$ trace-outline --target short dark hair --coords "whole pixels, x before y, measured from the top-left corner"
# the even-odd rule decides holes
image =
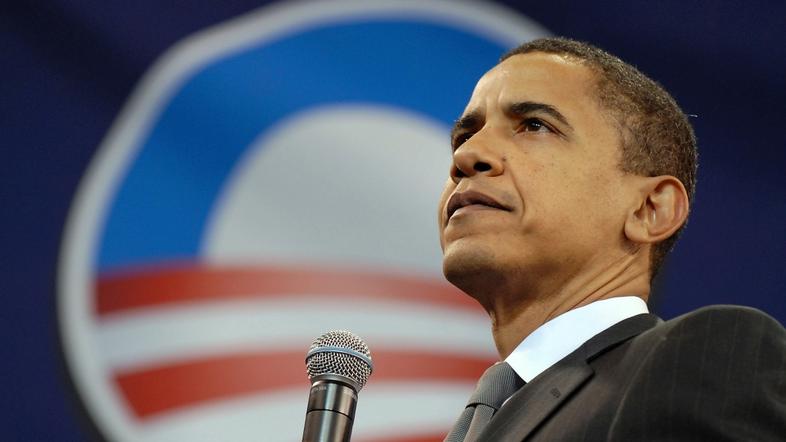
[[[672,175],[681,181],[687,190],[689,201],[694,200],[698,155],[695,135],[687,117],[670,94],[659,84],[645,75],[636,68],[613,55],[590,44],[565,38],[556,37],[537,39],[518,46],[502,56],[500,62],[515,55],[537,52],[566,56],[586,66],[596,74],[596,95],[602,105],[619,126],[621,138],[621,169],[626,172],[644,176]],[[675,234],[653,247],[650,256],[650,276],[654,277],[662,265],[664,259],[671,250],[683,229],[684,224]]]

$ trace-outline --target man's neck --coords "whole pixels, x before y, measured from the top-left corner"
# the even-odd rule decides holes
[[[483,303],[492,320],[492,332],[501,359],[507,357],[521,341],[546,322],[566,312],[599,300],[632,295],[638,296],[646,301],[649,295],[650,287],[648,271],[630,263],[619,266],[615,265],[594,273],[585,272],[572,278],[565,278],[563,284],[550,287],[542,281],[537,291],[525,289],[518,293],[507,293],[511,291],[510,284],[504,284],[499,288],[505,293],[485,294]]]

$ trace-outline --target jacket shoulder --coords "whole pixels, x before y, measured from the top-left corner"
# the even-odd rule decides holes
[[[732,305],[714,305],[701,308],[669,320],[652,330],[668,339],[705,339],[716,343],[729,340],[749,339],[753,337],[765,338],[769,340],[782,340],[782,344],[786,346],[786,329],[775,319],[761,310],[749,307]]]
[[[668,376],[672,373],[675,380],[688,381],[689,376],[696,376],[700,379],[717,376],[721,370],[725,375],[726,381],[740,382],[740,377],[750,378],[762,374],[760,370],[768,368],[777,368],[779,372],[786,367],[786,329],[776,320],[762,311],[749,307],[725,305],[715,305],[701,308],[662,323],[641,335],[643,342],[638,346],[646,348],[647,357],[643,368],[657,371],[659,377]]]
[[[770,323],[777,326],[782,327],[778,321],[766,313],[758,309],[752,307],[736,305],[710,305],[695,310],[665,322],[670,323],[677,323],[685,321],[698,321],[709,320],[710,318],[739,320],[750,321],[762,321]]]
[[[631,436],[643,440],[655,439],[674,440],[719,440],[728,437],[741,440],[777,440],[776,435],[786,434],[786,331],[780,323],[768,315],[754,308],[722,305],[702,308],[660,324],[637,337],[632,344],[640,358],[626,388],[626,392],[615,417],[610,439],[629,440]]]

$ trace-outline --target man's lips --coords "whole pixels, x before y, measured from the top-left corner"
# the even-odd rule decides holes
[[[505,206],[486,194],[471,190],[458,193],[454,193],[449,199],[447,205],[447,219],[449,220],[457,210],[463,207],[474,205],[479,205],[501,210],[510,211],[511,209]]]

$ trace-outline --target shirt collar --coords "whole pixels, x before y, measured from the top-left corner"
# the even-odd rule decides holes
[[[619,322],[636,315],[649,312],[645,301],[635,296],[626,296],[600,300],[564,313],[540,326],[522,341],[505,360],[524,381],[529,382],[552,365],[566,356],[597,334]]]

